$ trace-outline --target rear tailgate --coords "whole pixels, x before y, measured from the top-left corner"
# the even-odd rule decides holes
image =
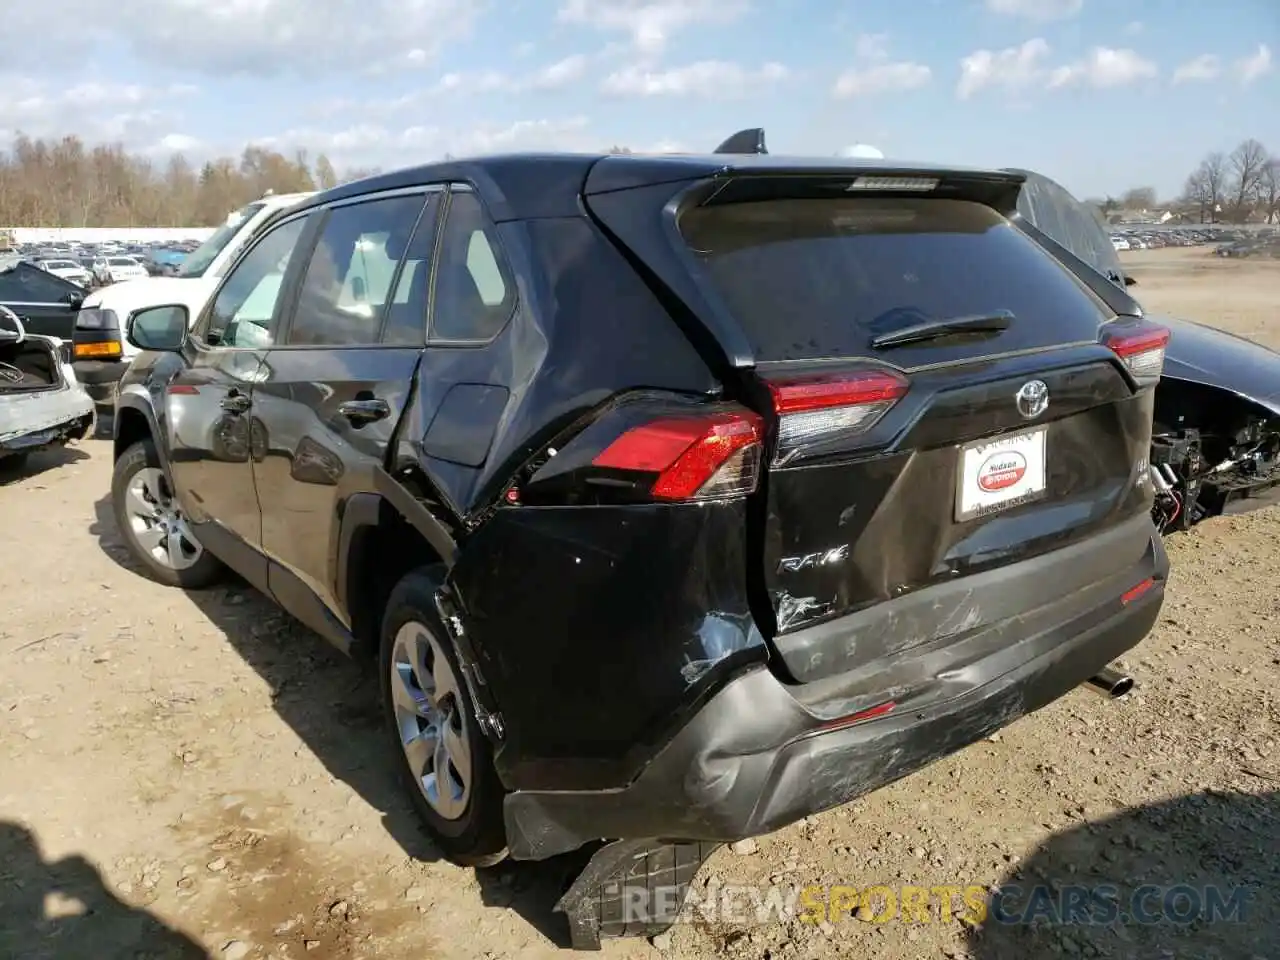
[[[811,680],[882,657],[899,645],[961,635],[987,621],[953,589],[968,577],[1062,549],[1150,510],[1147,465],[1154,380],[1168,333],[1138,321],[1121,321],[1087,288],[1005,218],[1016,200],[1020,176],[874,171],[791,175],[775,166],[768,175],[723,173],[676,196],[679,184],[588,194],[588,207],[684,310],[692,334],[717,348],[728,391],[770,418],[770,461],[759,505],[759,581],[777,650],[796,679]],[[957,608],[926,636],[890,637],[896,624],[867,618],[864,636],[832,636],[829,648],[815,650],[811,635],[788,640],[802,630],[944,583]],[[1084,585],[1053,584],[1040,577],[1043,597],[1025,596],[1027,610]],[[1116,571],[1097,570],[1097,580],[1137,562],[1147,544],[1138,538],[1133,557],[1110,551]]]

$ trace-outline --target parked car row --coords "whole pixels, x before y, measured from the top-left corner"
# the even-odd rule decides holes
[[[1215,252],[1218,256],[1225,257],[1244,258],[1251,257],[1280,258],[1280,232],[1266,230],[1220,245]]]
[[[1135,227],[1111,232],[1111,243],[1117,251],[1212,245],[1216,247],[1215,252],[1223,256],[1245,256],[1255,252],[1266,252],[1280,242],[1280,231],[1273,227],[1263,227],[1254,229],[1206,225],[1202,226],[1156,227]]]
[[[170,276],[176,274],[185,258],[195,247],[183,244],[148,247],[132,246],[119,248],[108,245],[79,245],[43,246],[24,244],[11,248],[7,253],[28,260],[44,270],[88,289],[150,276]]]
[[[1167,228],[1163,229],[1130,229],[1112,232],[1111,239],[1113,246],[1117,251],[1197,246],[1217,242],[1212,230],[1196,228]]]

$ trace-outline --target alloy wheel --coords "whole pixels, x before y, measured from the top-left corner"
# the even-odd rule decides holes
[[[455,673],[437,638],[425,625],[410,620],[396,633],[391,660],[390,690],[397,730],[406,761],[420,792],[433,811],[446,820],[457,820],[465,814],[470,798],[472,782],[471,745],[463,714],[464,703]]]
[[[125,493],[124,510],[132,536],[139,547],[157,563],[174,571],[186,570],[198,562],[204,552],[202,547],[191,531],[188,519],[172,495],[162,469],[145,466],[130,478]]]

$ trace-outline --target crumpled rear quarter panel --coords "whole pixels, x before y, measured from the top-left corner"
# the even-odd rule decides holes
[[[745,505],[740,501],[689,506],[650,505],[515,508],[498,511],[469,541],[451,577],[485,679],[503,716],[508,738],[498,752],[498,764],[509,784],[532,788],[555,770],[554,783],[592,788],[624,784],[698,702],[700,694],[744,661],[764,657],[764,642],[748,607]]]

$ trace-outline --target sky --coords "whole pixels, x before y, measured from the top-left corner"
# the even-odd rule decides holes
[[[1280,0],[628,0],[111,0],[41,0],[8,10],[0,54],[0,144],[20,131],[32,136],[78,135],[89,142],[118,142],[160,160],[178,149],[194,160],[239,152],[247,143],[327,154],[337,166],[395,168],[452,155],[547,149],[708,151],[738,128],[763,126],[772,153],[830,155],[856,143],[871,144],[892,158],[1038,169],[1085,198],[1149,185],[1173,197],[1202,156],[1252,137],[1280,150]]]

